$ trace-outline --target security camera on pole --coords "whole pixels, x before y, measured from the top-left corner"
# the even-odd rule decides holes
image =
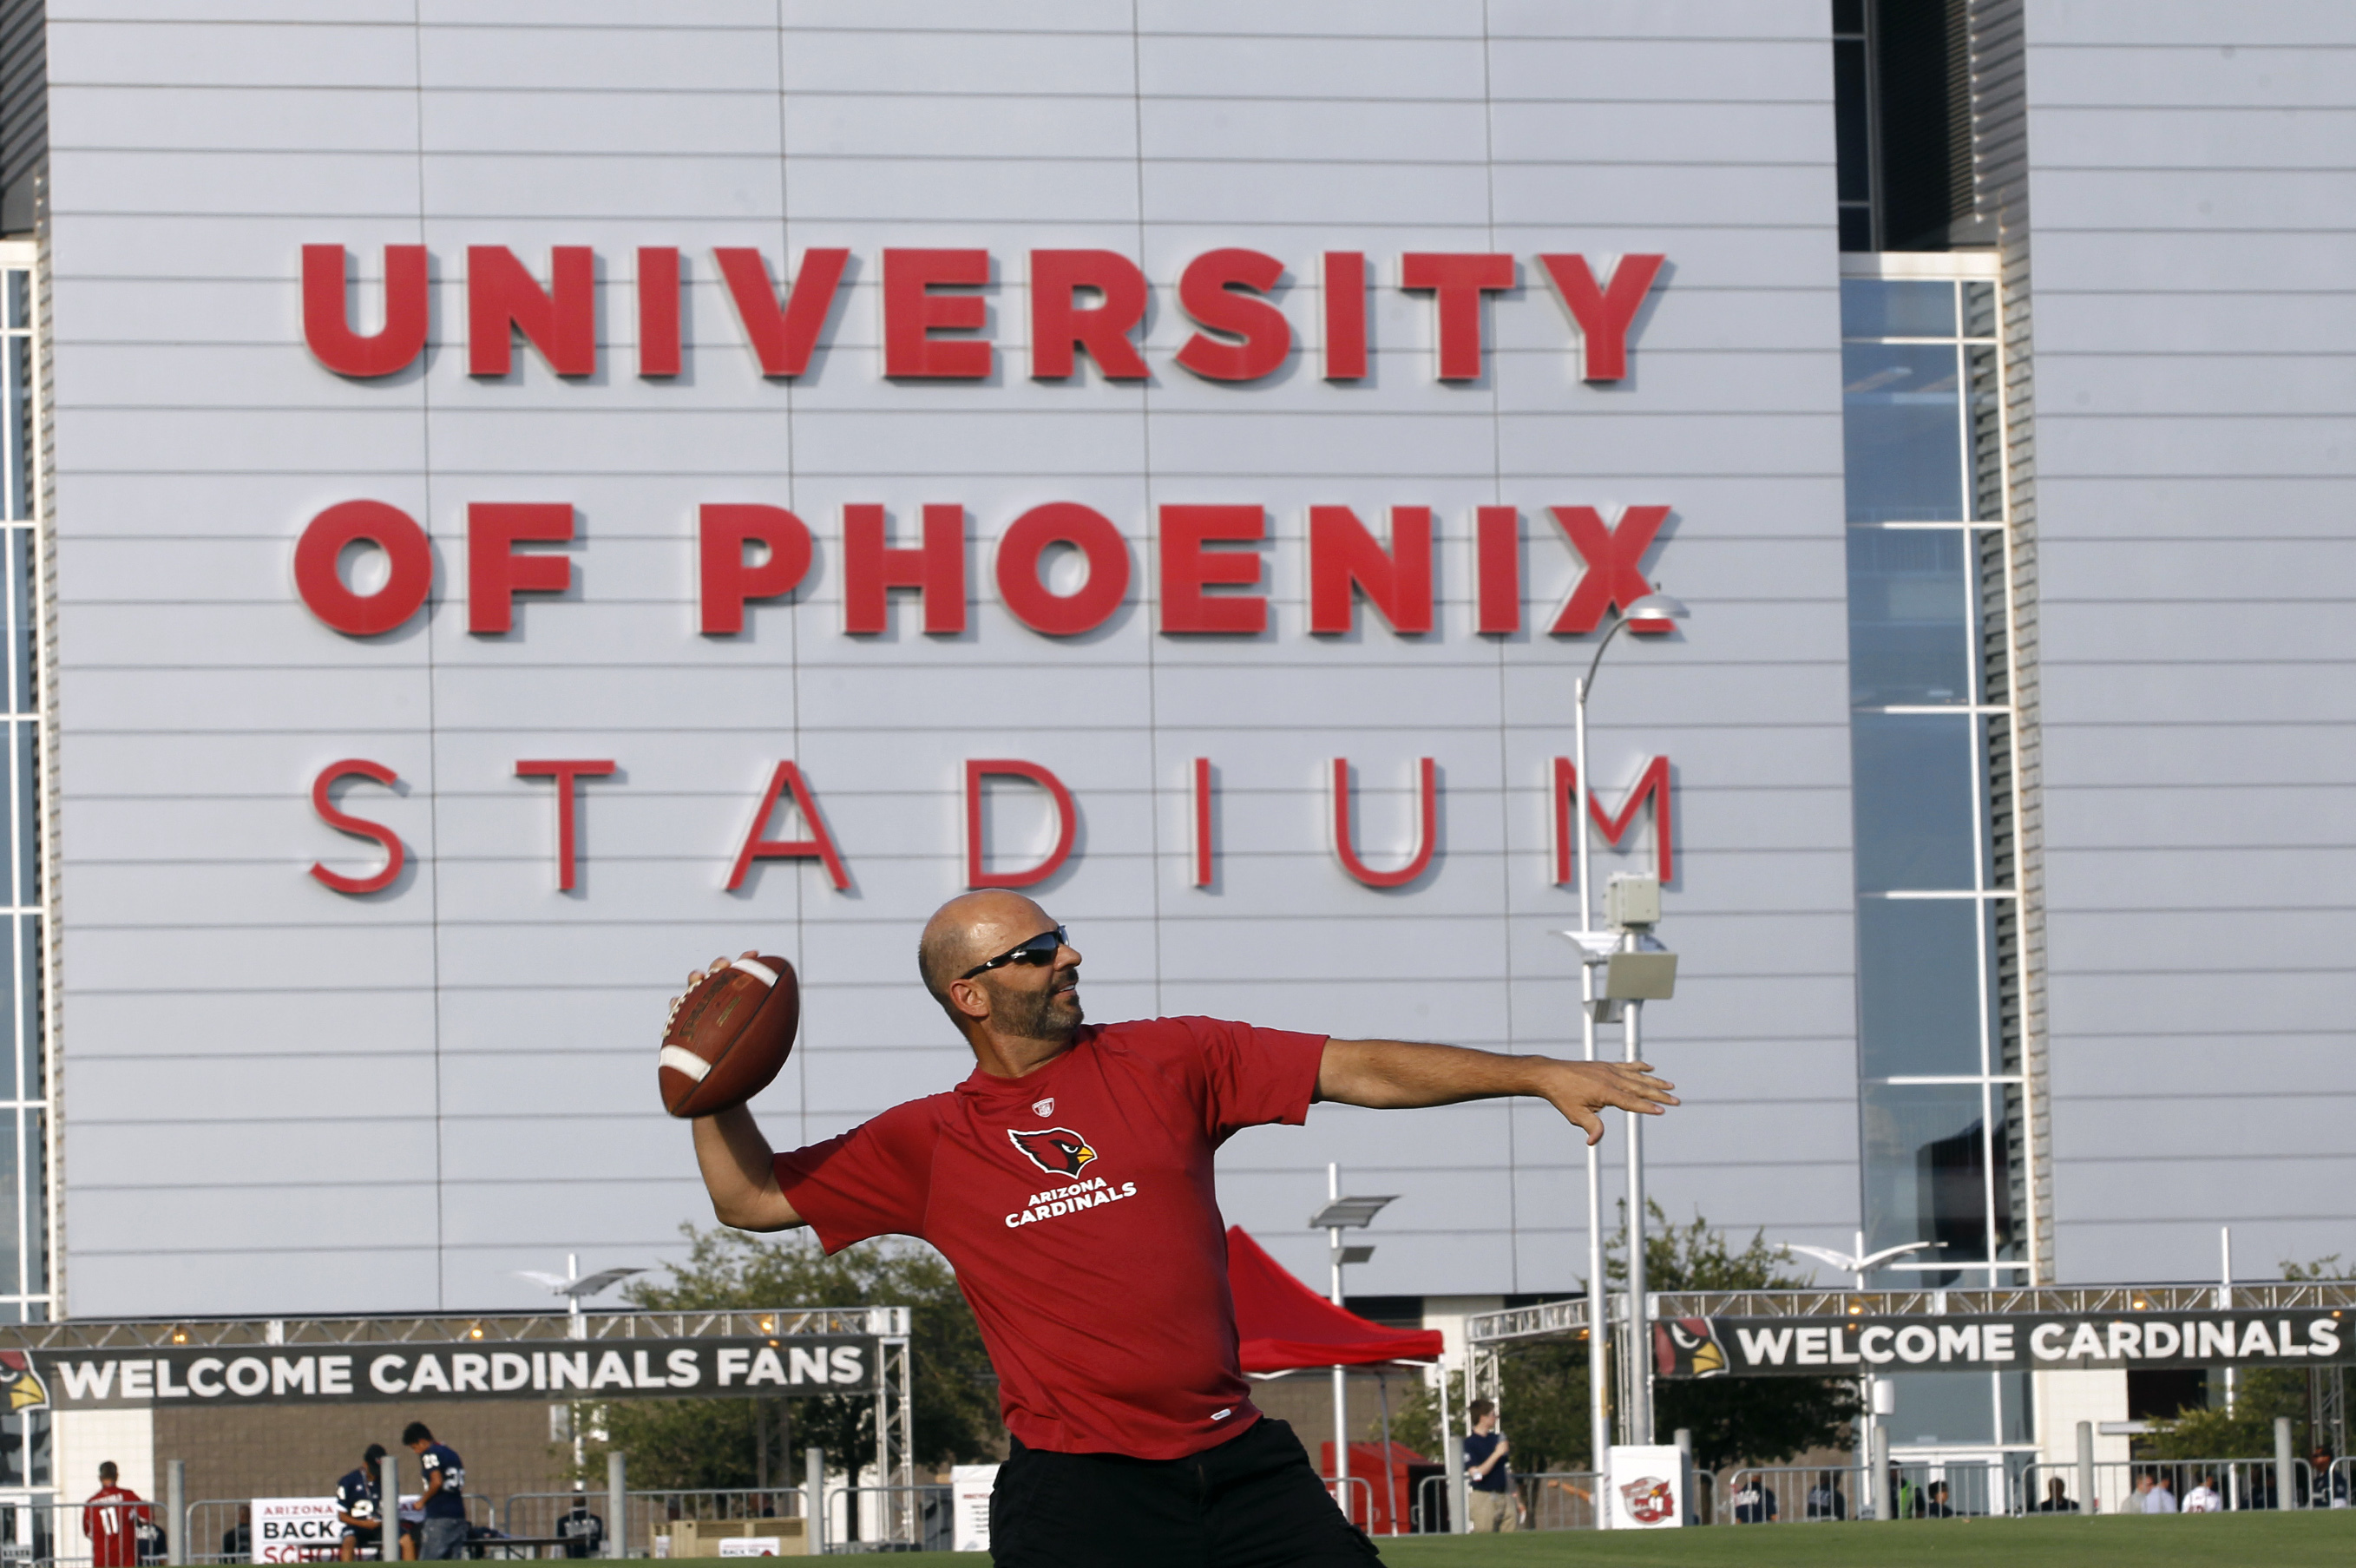
[[[1579,928],[1560,933],[1580,949],[1583,1057],[1596,1059],[1596,1022],[1620,1016],[1620,1003],[1642,1000],[1633,994],[1615,996],[1612,964],[1617,958],[1622,990],[1636,986],[1644,966],[1628,960],[1666,959],[1665,985],[1674,987],[1675,955],[1635,952],[1622,931],[1595,932],[1590,869],[1590,779],[1587,743],[1587,706],[1604,652],[1629,621],[1683,618],[1689,614],[1685,604],[1655,592],[1631,603],[1600,639],[1587,672],[1574,687],[1574,760],[1576,798],[1572,811],[1579,910]],[[1596,1474],[1598,1528],[1612,1527],[1608,1455],[1611,1449],[1605,1336],[1610,1327],[1603,1254],[1600,1159],[1596,1146],[1585,1149],[1588,1209],[1588,1336],[1590,1391],[1590,1443]],[[1632,1319],[1640,1317],[1644,1291],[1642,1240],[1641,1163],[1635,1117],[1630,1116],[1629,1130]],[[1646,1347],[1644,1387],[1643,1441],[1650,1439],[1650,1357]],[[1635,1060],[1640,1022],[1628,1026],[1627,1059]],[[1658,918],[1658,882],[1652,881],[1654,922]],[[1598,997],[1595,970],[1605,968],[1603,995]],[[1654,963],[1652,984],[1661,985],[1660,964]]]

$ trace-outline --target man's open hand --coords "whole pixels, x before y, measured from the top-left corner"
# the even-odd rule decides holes
[[[1608,1106],[1643,1114],[1657,1115],[1679,1102],[1673,1091],[1675,1085],[1653,1075],[1649,1064],[1547,1060],[1543,1063],[1553,1081],[1542,1093],[1558,1111],[1584,1132],[1590,1145],[1601,1140],[1605,1128],[1596,1112]]]

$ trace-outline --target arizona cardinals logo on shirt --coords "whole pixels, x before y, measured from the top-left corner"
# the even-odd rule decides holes
[[[1019,1150],[1044,1172],[1061,1176],[1076,1177],[1086,1165],[1098,1157],[1083,1137],[1069,1129],[1057,1127],[1036,1131],[1009,1130],[1008,1136]]]

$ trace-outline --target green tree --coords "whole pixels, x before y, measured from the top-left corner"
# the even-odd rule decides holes
[[[1714,1471],[1738,1462],[1775,1464],[1811,1448],[1842,1443],[1856,1409],[1855,1387],[1846,1379],[1730,1378],[1655,1382],[1655,1423],[1663,1437],[1682,1426],[1692,1433],[1697,1465]],[[1511,1436],[1516,1470],[1592,1469],[1586,1345],[1580,1341],[1509,1346],[1500,1357],[1501,1402]],[[1801,1288],[1808,1283],[1782,1270],[1789,1253],[1768,1247],[1760,1232],[1739,1252],[1698,1214],[1689,1225],[1673,1228],[1657,1204],[1647,1203],[1653,1222],[1645,1238],[1648,1289],[1655,1292]],[[1401,1441],[1436,1455],[1439,1452],[1439,1412],[1430,1389],[1419,1386],[1404,1402],[1397,1427]],[[1607,1245],[1607,1278],[1624,1287],[1627,1238],[1624,1219],[1619,1235]],[[1462,1410],[1461,1376],[1451,1382],[1452,1410]]]
[[[664,1278],[636,1281],[625,1293],[636,1306],[663,1310],[815,1306],[902,1305],[910,1306],[915,1459],[926,1466],[987,1457],[1001,1446],[995,1381],[975,1320],[945,1261],[927,1246],[883,1240],[861,1244],[829,1259],[807,1232],[768,1239],[722,1228],[703,1230],[687,1225],[690,1255]],[[723,1399],[616,1402],[601,1407],[604,1439],[589,1456],[587,1479],[602,1477],[607,1446],[629,1453],[633,1484],[652,1488],[757,1487],[793,1482],[800,1447],[822,1446],[832,1463],[873,1461],[874,1400],[867,1394],[775,1400]]]
[[[2279,1416],[2292,1419],[2294,1449],[2304,1455],[2312,1441],[2309,1377],[2302,1369],[2261,1367],[2244,1369],[2238,1374],[2233,1408],[2215,1407],[2181,1409],[2172,1419],[2157,1423],[2136,1444],[2137,1455],[2157,1458],[2270,1458],[2274,1453],[2274,1423]],[[2343,1254],[2334,1254],[2303,1262],[2286,1259],[2281,1265],[2286,1281],[2329,1281],[2356,1277],[2343,1262]]]

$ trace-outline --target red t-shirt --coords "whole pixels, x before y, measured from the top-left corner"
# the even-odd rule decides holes
[[[148,1519],[150,1511],[136,1493],[115,1484],[102,1487],[87,1500],[83,1521],[84,1533],[91,1539],[93,1568],[134,1568],[140,1557],[136,1535],[137,1526]]]
[[[882,1233],[918,1236],[946,1254],[973,1310],[1001,1382],[1001,1412],[1008,1427],[1027,1447],[1164,1459],[1199,1452],[1237,1434],[1258,1420],[1241,1370],[1212,1156],[1227,1137],[1245,1126],[1304,1121],[1326,1038],[1195,1017],[1084,1026],[1073,1048],[1020,1080],[975,1073],[952,1091],[905,1103],[840,1136],[776,1158],[780,1188],[830,1252]]]

